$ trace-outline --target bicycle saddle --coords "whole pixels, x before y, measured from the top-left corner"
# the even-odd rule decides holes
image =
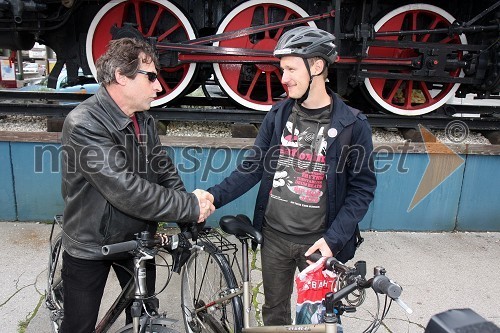
[[[229,234],[235,235],[238,239],[242,239],[249,238],[256,243],[261,244],[263,240],[262,234],[253,227],[250,220],[247,216],[241,214],[236,216],[227,215],[220,218],[219,225],[223,231]]]

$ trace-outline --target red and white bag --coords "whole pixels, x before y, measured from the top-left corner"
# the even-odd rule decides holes
[[[324,262],[327,257],[323,257],[315,263],[312,264],[299,273],[295,279],[298,296],[297,300],[295,324],[314,324],[323,323],[324,321],[325,308],[322,302],[327,292],[335,291],[337,278],[336,274],[334,272],[327,270],[323,270]]]

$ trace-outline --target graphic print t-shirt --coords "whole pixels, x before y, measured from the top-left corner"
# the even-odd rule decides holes
[[[330,120],[330,106],[314,110],[306,109],[296,104],[287,122],[282,134],[279,159],[268,204],[266,210],[265,217],[267,225],[276,231],[284,238],[300,244],[312,244],[323,236],[327,206],[326,197],[326,175],[327,167],[325,163],[326,147],[326,135],[328,131]]]

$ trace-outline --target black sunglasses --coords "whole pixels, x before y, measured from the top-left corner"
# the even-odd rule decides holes
[[[149,81],[151,82],[155,82],[157,79],[157,73],[145,71],[143,70],[137,70],[137,74],[138,73],[142,74],[147,75]]]

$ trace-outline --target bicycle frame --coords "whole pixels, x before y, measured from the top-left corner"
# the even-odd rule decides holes
[[[147,298],[146,271],[146,262],[154,257],[154,252],[149,253],[141,250],[140,254],[134,256],[133,260],[134,266],[134,274],[126,285],[114,301],[97,325],[94,331],[96,333],[108,332],[123,312],[132,302],[141,300]],[[150,317],[147,315],[141,316],[141,307],[139,304],[134,317],[134,310],[132,310],[133,324],[134,332],[139,332],[140,324],[144,325],[147,321],[140,322],[144,316],[148,316],[147,318],[153,324],[157,324],[170,325],[178,320],[158,316]],[[50,253],[53,253],[52,240],[53,240],[55,223],[62,228],[62,216],[55,216],[53,225],[50,236],[50,245],[51,243]],[[47,302],[55,306],[54,311],[63,311],[57,302],[52,301],[54,296],[49,286]],[[156,297],[143,301],[151,306],[156,315],[158,313],[159,303]],[[52,271],[53,264],[52,259],[48,266],[52,269],[49,273],[49,280],[53,279],[55,271]],[[61,252],[61,247],[57,250]],[[58,257],[59,252],[55,256]]]
[[[134,299],[135,288],[132,277],[125,288],[121,292],[96,327],[95,333],[107,332],[116,321],[120,315]]]
[[[338,273],[342,282],[343,286],[334,292],[330,291],[326,292],[323,303],[325,308],[324,323],[316,324],[283,325],[271,326],[250,326],[250,279],[248,253],[248,239],[258,244],[262,244],[263,240],[262,234],[253,227],[249,218],[242,214],[235,216],[223,216],[220,220],[219,225],[223,231],[236,237],[242,243],[242,271],[238,263],[242,279],[242,291],[224,289],[222,293],[216,292],[223,297],[212,299],[214,293],[210,293],[208,298],[203,300],[204,305],[200,311],[219,305],[223,305],[231,300],[233,304],[239,303],[240,299],[231,299],[243,294],[243,306],[238,310],[242,312],[243,321],[241,332],[246,333],[261,333],[299,331],[334,333],[338,333],[338,316],[345,312],[354,312],[356,308],[362,304],[364,296],[356,305],[345,306],[342,301],[355,291],[371,288],[377,295],[382,294],[386,295],[386,300],[394,301],[411,315],[412,311],[400,298],[402,287],[390,279],[386,274],[385,268],[381,266],[374,267],[374,276],[366,280],[366,261],[357,261],[353,267],[346,266],[333,257],[324,258],[324,268]],[[366,331],[375,332],[378,328],[390,309],[390,303],[387,308],[385,303],[380,319],[378,313]],[[230,322],[224,314],[216,320],[231,324],[236,331],[240,332],[239,322]],[[314,253],[307,258],[312,261],[318,261],[322,256],[318,253]],[[213,326],[215,332],[226,332],[229,328]],[[184,317],[186,325],[190,324],[190,317]],[[225,265],[223,269],[232,270],[231,266]],[[213,243],[207,245],[211,248],[216,247]],[[190,310],[198,313],[198,308]],[[231,272],[232,280],[235,273]],[[242,313],[238,312],[239,319]]]

